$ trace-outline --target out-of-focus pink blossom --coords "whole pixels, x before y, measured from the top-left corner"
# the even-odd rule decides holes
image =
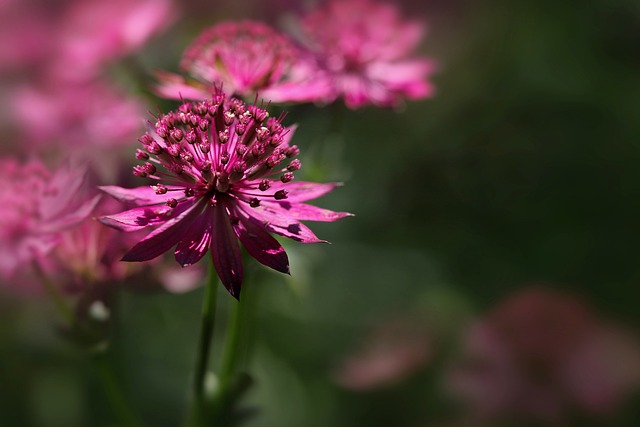
[[[28,72],[39,68],[38,65],[50,57],[55,43],[56,19],[51,17],[55,12],[53,7],[45,2],[22,0],[23,1],[3,2],[0,8],[0,72],[4,73],[17,71]]]
[[[391,385],[401,381],[425,366],[431,360],[433,343],[430,333],[419,323],[414,319],[398,319],[381,324],[375,328],[366,340],[362,348],[342,362],[335,374],[336,381],[344,387],[356,390],[366,390]]]
[[[11,99],[16,120],[31,148],[60,148],[78,154],[89,154],[97,149],[104,155],[105,149],[129,143],[142,129],[144,108],[136,99],[132,98],[118,88],[102,81],[97,80],[93,82],[60,84],[52,83],[44,87],[24,86],[15,89]]]
[[[135,52],[153,35],[170,24],[176,18],[175,10],[171,0],[84,0],[71,3],[60,23],[57,46],[58,55],[54,67],[58,76],[83,80],[93,78],[100,73],[105,64]]]
[[[83,291],[88,287],[96,284],[107,283],[112,286],[117,282],[141,270],[140,266],[134,266],[120,262],[120,259],[130,245],[135,243],[141,236],[135,233],[131,234],[120,233],[115,230],[106,228],[94,218],[123,208],[122,204],[111,198],[106,198],[101,201],[91,214],[78,224],[66,230],[61,234],[55,250],[42,260],[43,266],[48,275],[67,290],[72,291]]]
[[[123,256],[124,261],[146,261],[156,258],[175,246],[175,259],[183,266],[195,264],[211,249],[213,263],[223,284],[235,298],[239,297],[243,274],[243,268],[239,240],[251,256],[265,265],[281,272],[289,273],[288,258],[283,248],[268,232],[274,233],[305,243],[322,242],[301,222],[306,220],[330,222],[346,217],[348,213],[331,211],[302,203],[330,192],[338,184],[320,184],[305,182],[291,182],[300,166],[297,147],[289,144],[294,129],[284,127],[280,119],[268,118],[268,111],[233,98],[229,101],[223,93],[216,93],[211,100],[182,104],[179,109],[159,116],[155,124],[155,131],[140,138],[144,150],[138,150],[136,157],[146,163],[134,167],[134,175],[157,180],[157,185],[128,189],[113,186],[101,188],[107,193],[122,201],[135,203],[138,207],[100,219],[105,224],[127,232],[158,227]]]
[[[204,31],[186,50],[180,66],[190,77],[186,79],[178,75],[167,73],[158,73],[159,84],[156,91],[162,96],[174,99],[204,99],[209,96],[214,84],[221,85],[228,94],[252,100],[257,96],[275,102],[304,102],[323,101],[329,94],[328,81],[320,75],[312,58],[297,47],[289,38],[264,24],[252,21],[220,23]]]
[[[555,423],[566,422],[574,411],[586,414],[612,415],[632,390],[640,385],[640,348],[637,339],[598,319],[588,306],[573,296],[540,288],[532,288],[510,297],[487,316],[473,325],[464,338],[464,359],[453,369],[449,378],[452,392],[468,405],[473,416],[486,422],[513,420]]]
[[[0,276],[6,279],[11,278],[20,269],[43,256],[60,243],[64,231],[84,220],[91,212],[97,203],[99,196],[87,197],[86,188],[87,173],[85,169],[72,167],[68,164],[51,173],[44,165],[37,161],[22,163],[10,158],[0,159]]]
[[[421,99],[433,95],[434,89],[427,77],[435,69],[433,61],[423,58],[410,56],[422,37],[424,28],[420,23],[403,21],[396,6],[368,0],[331,0],[302,19],[301,27],[304,42],[316,56],[330,78],[333,99],[343,97],[349,108],[357,108],[367,104],[382,106],[395,106],[405,99]]]

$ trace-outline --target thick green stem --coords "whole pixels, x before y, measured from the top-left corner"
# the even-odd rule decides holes
[[[206,395],[205,391],[211,345],[214,330],[218,280],[216,275],[215,268],[211,264],[209,278],[205,288],[201,317],[201,327],[196,358],[193,387],[193,404],[190,416],[190,424],[194,425],[198,425],[202,424],[206,405]]]
[[[123,426],[132,427],[139,427],[143,425],[138,417],[129,406],[114,375],[112,366],[106,355],[99,355],[94,360],[96,368],[103,387],[112,408],[114,412]]]
[[[238,301],[232,301],[233,307],[231,308],[230,321],[228,326],[225,350],[222,361],[219,377],[219,389],[221,394],[226,393],[236,369],[237,363],[239,359],[239,354],[238,354],[241,332],[242,302],[245,298]]]
[[[246,311],[247,296],[246,282],[243,287],[242,296],[239,301],[231,300],[232,307],[231,307],[229,320],[225,342],[224,352],[219,373],[219,380],[214,403],[214,414],[216,422],[222,425],[226,422],[237,391],[235,382],[239,363],[242,361],[241,348],[241,338],[244,326],[243,318]]]

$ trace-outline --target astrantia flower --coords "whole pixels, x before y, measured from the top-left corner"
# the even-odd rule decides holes
[[[72,148],[74,152],[85,151],[90,152],[100,146],[110,148],[121,145],[134,135],[138,134],[144,126],[138,115],[143,111],[143,107],[135,98],[129,97],[119,88],[104,81],[98,80],[80,84],[61,84],[52,82],[43,86],[24,86],[16,89],[12,98],[12,104],[16,120],[22,123],[31,145],[42,146],[61,146],[67,149]]]
[[[517,293],[509,297],[485,317],[472,324],[462,341],[463,357],[447,377],[451,391],[468,406],[471,415],[483,419],[487,425],[496,425],[509,420],[543,422],[554,425],[574,425],[570,422],[573,414],[611,416],[640,385],[640,349],[637,338],[628,334],[596,315],[593,310],[577,297],[557,291],[534,287]]]
[[[123,57],[136,51],[153,35],[169,25],[176,15],[172,0],[84,0],[72,2],[61,19],[60,28],[57,34],[56,71],[61,77],[84,80],[93,78],[103,71],[104,65],[109,62]]]
[[[233,296],[239,297],[243,274],[239,240],[250,255],[266,266],[285,273],[289,271],[288,258],[283,248],[268,232],[274,233],[305,243],[322,242],[300,220],[335,221],[350,214],[330,211],[302,203],[330,192],[338,184],[320,184],[305,182],[292,182],[294,173],[300,166],[297,147],[289,144],[294,128],[282,126],[281,119],[268,118],[266,111],[254,105],[248,105],[237,99],[225,100],[225,95],[217,92],[211,100],[182,104],[179,109],[158,117],[154,131],[139,138],[145,150],[138,150],[137,158],[146,162],[133,168],[135,175],[156,180],[156,185],[129,189],[117,187],[102,187],[104,191],[120,200],[137,204],[137,208],[101,218],[102,223],[127,231],[157,226],[155,230],[137,244],[122,259],[126,261],[145,261],[155,258],[175,246],[175,259],[183,266],[196,263],[211,249],[213,262],[221,281]]]
[[[404,98],[419,99],[430,96],[433,92],[433,87],[426,79],[428,74],[435,70],[433,62],[424,58],[412,58],[408,57],[420,41],[423,33],[423,26],[417,22],[405,22],[394,5],[377,3],[369,0],[332,0],[304,18],[302,22],[303,40],[316,55],[325,70],[329,74],[334,98],[344,97],[346,104],[353,109],[368,104],[383,106],[392,106],[401,102]]]
[[[62,232],[86,218],[97,203],[99,196],[89,198],[85,192],[86,172],[81,168],[74,168],[68,165],[52,173],[40,162],[34,161],[23,164],[13,159],[0,159],[0,275],[10,279],[16,271],[45,254],[60,242]]]
[[[262,98],[277,102],[303,102],[324,100],[329,92],[328,82],[320,78],[312,59],[295,46],[291,40],[265,24],[251,21],[221,23],[206,30],[187,48],[181,63],[181,68],[192,77],[187,82],[182,76],[166,73],[159,73],[160,84],[156,91],[162,96],[174,99],[203,99],[209,96],[213,84],[221,84],[227,93],[253,100],[257,93]]]

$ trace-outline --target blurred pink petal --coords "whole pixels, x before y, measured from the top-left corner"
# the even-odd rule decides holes
[[[401,381],[418,371],[431,361],[432,355],[432,338],[421,323],[415,319],[406,318],[389,320],[377,326],[369,335],[361,348],[342,362],[335,374],[336,381],[345,387],[356,390],[367,390],[392,385]]]

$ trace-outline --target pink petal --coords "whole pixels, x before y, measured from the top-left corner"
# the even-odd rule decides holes
[[[117,186],[99,186],[98,188],[102,191],[120,201],[126,203],[131,203],[139,206],[160,204],[164,204],[168,199],[176,197],[169,192],[163,195],[158,195],[151,186],[145,186],[134,188],[124,188]]]
[[[233,225],[234,231],[249,254],[259,262],[277,271],[288,274],[289,272],[289,264],[287,255],[283,247],[268,233],[261,227],[253,223],[245,217],[240,217],[238,223]]]
[[[284,214],[288,215],[300,221],[305,220],[324,222],[333,222],[349,216],[353,216],[354,215],[346,212],[336,212],[310,205],[299,203],[292,203],[287,200],[274,202],[262,202],[266,205],[275,210],[282,210]]]
[[[61,217],[44,223],[37,231],[45,233],[59,231],[77,224],[86,219],[94,209],[102,196],[98,195],[86,201],[72,212]]]
[[[213,209],[212,252],[212,259],[217,273],[226,289],[230,292],[233,297],[239,300],[243,273],[243,268],[240,248],[230,222],[229,216],[224,206],[219,206]]]
[[[159,96],[165,98],[179,100],[185,99],[192,100],[202,100],[211,96],[211,90],[207,90],[206,85],[199,82],[193,81],[188,82],[180,75],[160,71],[155,74],[159,82],[154,88],[154,92]]]
[[[153,206],[146,206],[135,208],[119,213],[98,218],[100,222],[108,226],[127,232],[135,231],[162,224],[182,213],[193,205],[194,200],[189,200],[179,204],[176,208],[171,208],[165,205]]]
[[[279,209],[274,209],[267,206],[261,206],[254,208],[241,208],[253,223],[272,232],[303,243],[327,243],[326,241],[318,239],[312,231],[303,224],[286,214]]]
[[[40,217],[45,220],[50,220],[67,212],[70,206],[82,196],[82,188],[86,185],[88,178],[88,172],[86,166],[78,165],[73,165],[68,160],[65,164],[58,168],[47,184],[49,190],[43,194],[40,199],[39,209]]]
[[[291,82],[274,85],[263,90],[259,93],[260,97],[276,103],[293,102],[325,102],[330,101],[333,94],[331,86],[325,81],[314,81],[304,83],[299,83]]]
[[[178,243],[189,228],[196,216],[200,213],[202,204],[196,204],[191,207],[176,217],[166,222],[138,243],[122,257],[122,261],[138,262],[150,260],[162,254]]]
[[[185,267],[196,263],[205,255],[211,243],[212,237],[212,208],[206,208],[204,212],[193,222],[185,235],[178,244],[174,253],[176,261],[183,267]]]
[[[434,61],[418,59],[392,63],[379,63],[371,64],[368,70],[367,74],[369,78],[385,86],[388,90],[401,92],[406,96],[412,99],[418,99],[427,97],[433,95],[434,91],[433,85],[427,81],[427,76],[436,70],[436,65]]]
[[[337,187],[343,185],[340,183],[327,183],[297,182],[283,183],[279,181],[272,181],[269,192],[274,192],[281,190],[286,190],[287,194],[287,201],[292,202],[302,202],[318,198],[332,191]]]

